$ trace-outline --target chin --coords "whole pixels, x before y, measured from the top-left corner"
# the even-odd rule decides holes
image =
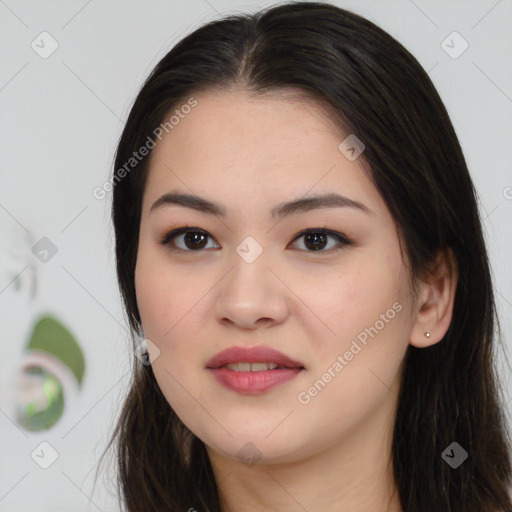
[[[294,462],[307,455],[306,453],[307,441],[301,442],[297,439],[292,439],[288,436],[280,436],[275,433],[268,435],[268,429],[264,432],[246,431],[235,432],[231,431],[234,437],[223,436],[223,439],[202,439],[206,446],[209,452],[214,451],[222,456],[240,461],[248,466],[259,464],[270,464]]]

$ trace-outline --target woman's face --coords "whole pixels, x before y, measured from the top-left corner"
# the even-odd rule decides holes
[[[158,142],[153,153],[143,200],[138,255],[135,275],[137,300],[154,373],[164,396],[186,426],[217,454],[266,462],[295,461],[349,441],[357,433],[371,436],[372,426],[377,432],[378,418],[389,417],[398,393],[401,363],[408,345],[414,315],[408,278],[402,261],[396,229],[385,203],[363,171],[357,153],[361,146],[338,148],[345,137],[336,131],[315,104],[276,95],[251,99],[245,92],[207,92],[196,95],[197,105]],[[220,369],[208,368],[214,355],[229,348],[271,347],[297,363],[295,369],[266,369],[260,365],[249,365]],[[271,216],[282,204],[333,193],[361,203],[363,207],[336,204],[290,208]],[[223,215],[164,201],[151,210],[157,199],[168,193],[197,196],[217,205]],[[189,231],[167,239],[167,246],[160,242],[170,231],[189,225]],[[278,356],[258,353],[253,362],[278,360]],[[233,355],[231,362],[248,363],[251,355]],[[312,234],[298,235],[307,228]]]

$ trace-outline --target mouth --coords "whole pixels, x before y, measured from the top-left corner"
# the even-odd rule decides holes
[[[301,366],[297,367],[290,367],[278,365],[277,363],[271,362],[257,362],[253,363],[247,362],[241,362],[237,363],[232,363],[219,367],[222,368],[226,368],[238,372],[258,372],[272,370],[278,370],[290,368],[294,368],[305,369]]]
[[[213,375],[219,384],[237,393],[253,395],[262,393],[293,379],[306,369],[303,364],[274,349],[264,346],[257,347],[232,347],[217,354],[207,362],[206,367]]]

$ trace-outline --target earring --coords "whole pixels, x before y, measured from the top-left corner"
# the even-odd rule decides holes
[[[430,333],[429,332],[425,332],[425,335],[428,339],[430,337]]]

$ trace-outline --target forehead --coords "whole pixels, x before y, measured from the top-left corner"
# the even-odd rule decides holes
[[[278,91],[261,95],[254,95],[242,90],[216,90],[203,91],[194,95],[198,105],[187,114],[182,114],[181,118],[174,116],[175,125],[166,133],[153,151],[152,160],[167,159],[180,148],[190,151],[180,151],[180,156],[196,160],[207,155],[206,164],[213,164],[219,160],[246,161],[245,168],[255,164],[250,160],[272,158],[297,160],[318,150],[336,149],[343,134],[341,128],[334,123],[324,106],[301,93],[292,91]],[[180,104],[173,107],[173,111],[180,110]]]
[[[182,114],[178,123],[158,141],[151,158],[145,194],[153,200],[168,189],[180,189],[187,193],[210,197],[230,196],[242,204],[247,201],[279,202],[311,193],[339,192],[377,207],[380,197],[362,168],[362,159],[351,161],[337,148],[346,135],[323,105],[300,94],[282,91],[253,97],[243,90],[212,90],[192,95],[198,103],[188,114]],[[173,110],[180,109],[180,105],[176,105]]]

